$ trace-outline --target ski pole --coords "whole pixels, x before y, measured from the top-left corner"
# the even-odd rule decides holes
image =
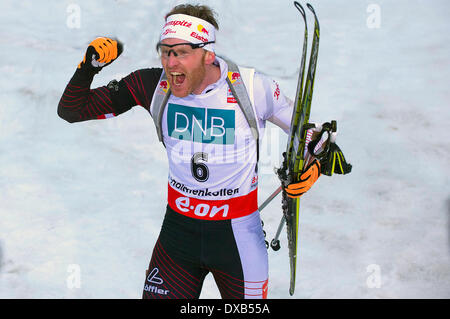
[[[280,185],[266,200],[262,203],[258,209],[260,213],[277,195],[281,192],[282,188]]]
[[[286,222],[284,215],[283,215],[281,219],[275,236],[272,240],[270,244],[270,246],[274,251],[278,251],[280,248],[280,244],[279,237],[284,226]]]

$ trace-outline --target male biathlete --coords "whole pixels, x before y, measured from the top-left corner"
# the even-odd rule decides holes
[[[89,44],[84,57],[64,91],[58,106],[58,115],[71,123],[113,117],[125,112],[137,105],[144,107],[154,119],[158,136],[166,149],[169,163],[167,209],[159,237],[154,247],[143,289],[143,298],[198,298],[206,275],[211,271],[218,286],[222,298],[266,298],[268,290],[268,257],[257,202],[259,145],[267,119],[288,133],[293,107],[280,91],[277,83],[252,69],[239,67],[215,54],[215,33],[219,29],[214,13],[209,7],[200,5],[178,5],[167,14],[157,47],[162,67],[137,70],[118,81],[113,80],[106,86],[90,89],[94,75],[119,56],[123,48],[119,41],[106,37],[97,38]],[[304,181],[285,190],[291,196],[300,196],[308,190],[320,175],[320,164],[315,160],[304,173]]]

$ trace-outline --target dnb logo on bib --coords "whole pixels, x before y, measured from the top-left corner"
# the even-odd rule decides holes
[[[223,144],[234,144],[235,136],[235,110],[216,109],[193,107],[169,103],[168,108],[167,118],[168,136],[181,140],[198,142],[202,143]]]

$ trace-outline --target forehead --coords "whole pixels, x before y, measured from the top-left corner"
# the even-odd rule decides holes
[[[172,45],[182,43],[187,43],[187,41],[185,40],[180,39],[176,38],[167,38],[161,41],[162,44]]]

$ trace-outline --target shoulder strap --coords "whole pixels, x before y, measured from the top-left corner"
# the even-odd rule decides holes
[[[163,136],[162,131],[162,118],[164,111],[166,105],[171,94],[170,86],[165,73],[163,69],[163,71],[158,85],[154,94],[153,107],[151,114],[155,124],[158,136],[159,141],[164,144]]]
[[[228,71],[227,82],[230,89],[232,93],[243,113],[250,127],[253,136],[257,143],[259,142],[259,132],[255,112],[252,106],[249,96],[238,67],[235,63],[222,57],[228,65]]]

